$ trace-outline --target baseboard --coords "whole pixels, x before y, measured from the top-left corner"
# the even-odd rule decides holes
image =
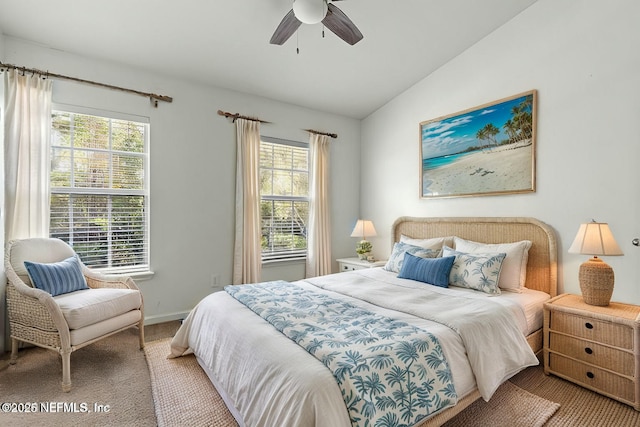
[[[145,316],[144,325],[151,325],[166,322],[177,320],[181,320],[187,317],[189,310],[184,312],[178,312],[166,314],[157,315],[149,316]]]

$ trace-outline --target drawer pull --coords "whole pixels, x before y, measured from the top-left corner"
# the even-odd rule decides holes
[[[593,350],[591,348],[587,347],[586,346],[585,351],[586,353],[590,355],[593,354]]]
[[[587,322],[586,324],[585,322],[585,327],[588,329],[593,329],[593,325],[591,323]]]
[[[595,377],[594,373],[590,372],[587,372],[586,375],[588,378],[593,379]]]

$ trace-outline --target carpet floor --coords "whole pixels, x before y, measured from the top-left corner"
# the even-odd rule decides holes
[[[138,329],[129,329],[71,353],[71,373],[72,389],[68,394],[61,391],[62,372],[60,356],[53,351],[35,347],[20,350],[16,364],[6,366],[0,370],[0,403],[29,404],[28,409],[33,409],[31,403],[35,404],[35,412],[20,412],[0,413],[0,425],[47,426],[157,426],[153,404],[148,369],[144,351],[139,349]]]

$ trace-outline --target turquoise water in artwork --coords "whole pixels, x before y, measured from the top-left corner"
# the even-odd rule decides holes
[[[423,159],[422,165],[423,167],[423,171],[426,171],[436,169],[442,166],[448,165],[465,156],[477,152],[475,151],[466,152],[427,159]]]

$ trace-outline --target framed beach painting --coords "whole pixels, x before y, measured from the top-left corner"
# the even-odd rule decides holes
[[[422,198],[457,197],[522,193],[535,191],[536,90],[533,90],[450,115],[420,123],[420,192]]]

